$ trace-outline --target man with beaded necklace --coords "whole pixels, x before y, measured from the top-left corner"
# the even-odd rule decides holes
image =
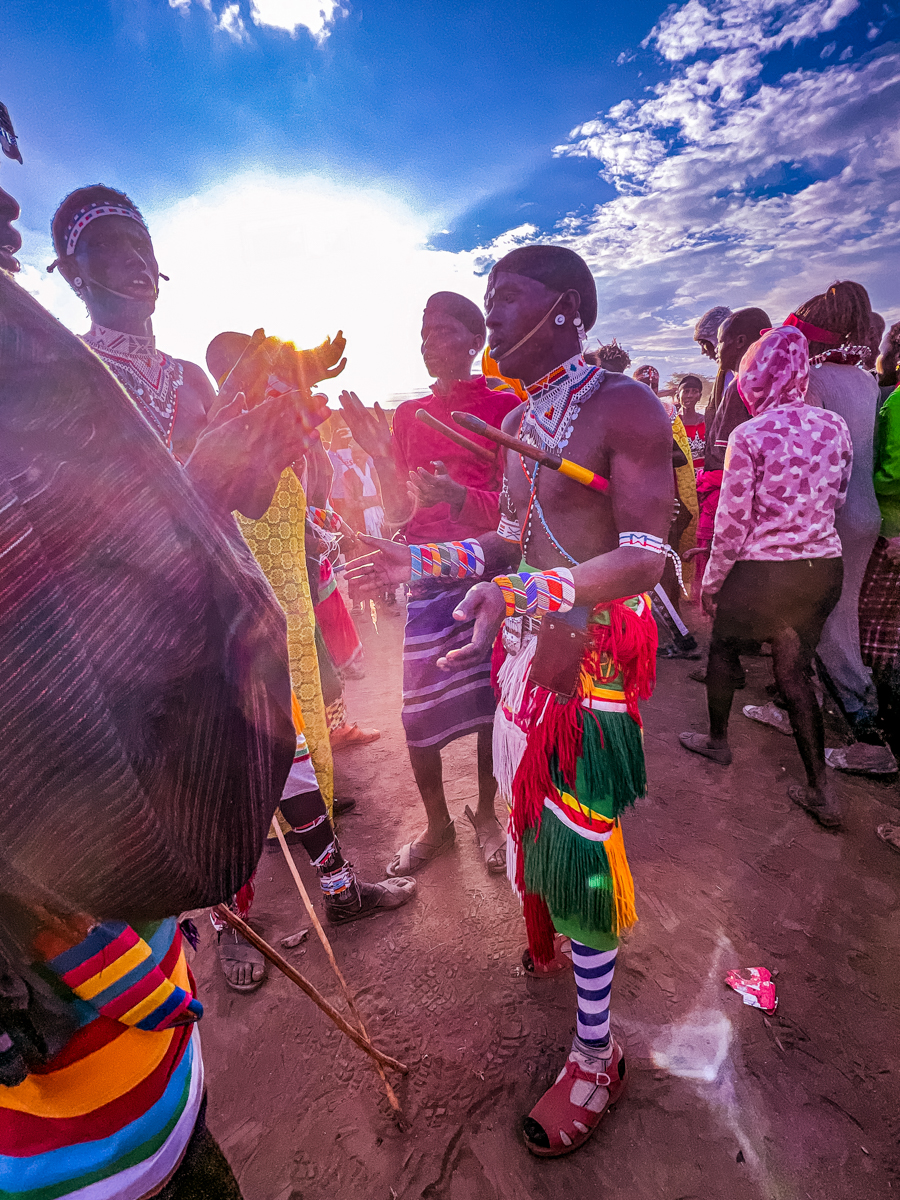
[[[502,627],[504,656],[495,648],[500,698],[494,732],[495,774],[510,807],[509,874],[523,902],[532,958],[546,964],[554,954],[554,932],[571,937],[578,996],[577,1035],[563,1071],[523,1123],[527,1149],[540,1156],[564,1155],[584,1144],[625,1085],[623,1048],[609,1034],[609,994],[620,932],[634,922],[633,888],[621,838],[619,815],[646,787],[637,700],[648,696],[653,683],[656,637],[646,594],[661,578],[673,497],[670,424],[661,403],[647,386],[584,362],[580,339],[597,317],[596,286],[584,260],[562,247],[532,246],[514,250],[495,265],[489,278],[485,305],[491,352],[504,376],[521,379],[529,398],[504,421],[503,431],[554,453],[562,453],[610,481],[603,496],[507,450],[500,530],[471,541],[414,548],[364,538],[374,550],[352,569],[355,587],[376,590],[439,564],[442,573],[494,580],[475,584],[456,609],[457,620],[475,620],[472,644],[450,651],[445,661],[457,670],[484,653]]]

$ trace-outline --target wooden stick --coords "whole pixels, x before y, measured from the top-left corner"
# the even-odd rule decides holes
[[[258,950],[275,966],[305,992],[316,1005],[353,1041],[367,1054],[382,1065],[404,1074],[408,1074],[408,1067],[380,1051],[347,1022],[339,1012],[318,992],[316,988],[289,964],[279,953],[253,930],[250,926],[223,904],[218,904],[212,910],[216,916],[227,924]]]
[[[328,938],[319,920],[291,854],[279,822],[276,818],[272,823],[294,881],[311,922],[324,949],[342,989],[345,999],[363,1037],[369,1039],[364,1023],[342,973],[338,965]],[[376,1067],[384,1085],[388,1101],[400,1124],[404,1121],[402,1110],[398,1099],[385,1074],[383,1067],[376,1061]]]
[[[420,408],[416,412],[416,419],[434,429],[451,441],[471,452],[484,461],[492,464],[496,464],[496,456],[492,451],[472,441],[434,417],[424,409]]]
[[[489,425],[480,418],[464,412],[454,411],[451,415],[456,423],[473,432],[491,439],[500,445],[570,478],[586,487],[605,493],[609,487],[609,481],[586,468],[567,459],[530,445]]]

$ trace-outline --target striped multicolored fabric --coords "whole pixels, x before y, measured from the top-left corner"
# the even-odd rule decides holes
[[[110,922],[96,927],[83,942],[50,960],[48,966],[80,999],[91,1002],[101,1015],[149,1031],[169,1028],[189,1013],[195,1020],[202,1016],[202,1005],[187,992],[173,983],[156,964],[150,947],[131,927],[122,922]]]
[[[518,573],[494,577],[493,582],[501,589],[507,608],[507,616],[542,616],[549,612],[566,612],[574,608],[575,588],[572,573],[567,567],[544,571]]]
[[[477,540],[469,539],[461,541],[438,543],[414,544],[409,545],[411,557],[411,578],[413,582],[426,578],[462,579],[481,576],[484,571],[484,558],[482,548]]]
[[[141,1022],[128,1024],[97,1007],[107,988],[88,1001],[77,993],[91,990],[83,981],[75,992],[66,989],[78,1030],[63,1051],[15,1088],[0,1088],[0,1196],[5,1200],[56,1200],[71,1196],[84,1200],[136,1200],[155,1193],[177,1168],[194,1128],[203,1093],[203,1066],[195,1023],[146,1033]],[[132,948],[111,958],[111,974],[137,946],[146,964],[172,989],[172,993],[190,998],[189,1015],[200,1015],[175,918],[136,931],[117,923],[97,927],[84,942],[45,964],[74,978],[99,979],[90,964],[115,946]]]

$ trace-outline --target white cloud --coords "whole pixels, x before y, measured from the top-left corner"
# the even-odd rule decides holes
[[[327,39],[338,17],[346,16],[348,11],[339,0],[249,0],[249,16],[254,25],[285,31],[294,37],[300,28],[305,28],[313,39],[320,45]],[[224,3],[217,14],[213,7],[213,0],[168,0],[169,6],[186,15],[194,1],[213,15],[216,29],[226,33],[238,42],[250,42],[250,36],[239,2]]]
[[[761,304],[776,319],[838,277],[861,279],[883,310],[898,307],[893,250],[900,236],[900,206],[895,197],[900,168],[900,137],[890,116],[900,102],[900,46],[887,46],[852,65],[846,50],[835,63],[762,81],[765,54],[784,45],[832,31],[858,0],[690,0],[668,12],[647,39],[671,65],[669,76],[638,102],[626,101],[576,128],[555,154],[598,159],[602,175],[620,193],[584,219],[571,217],[559,226],[564,241],[586,256],[596,275],[601,296],[599,334],[621,336],[642,355],[651,352],[670,366],[687,363],[695,352],[689,334],[695,318],[714,303]]]
[[[244,21],[240,13],[240,9],[238,3],[232,3],[223,8],[216,23],[216,28],[228,34],[237,42],[249,41],[249,35]]]
[[[259,326],[276,335],[310,346],[342,328],[347,339],[348,366],[344,374],[324,389],[334,401],[344,386],[356,391],[369,403],[403,392],[427,389],[430,382],[419,354],[421,315],[427,296],[440,289],[461,292],[481,304],[485,281],[474,272],[477,255],[428,250],[427,241],[438,222],[385,191],[333,182],[316,176],[283,177],[248,173],[168,207],[145,210],[161,269],[172,277],[162,290],[154,325],[161,349],[203,364],[208,340],[223,330],[251,331]],[[57,273],[47,277],[43,267],[53,257],[47,240],[26,232],[22,283],[73,331],[82,332],[89,326],[85,311]],[[507,241],[534,236],[533,226],[507,235]]]
[[[250,11],[253,22],[259,26],[267,26],[287,31],[294,37],[299,27],[305,27],[313,38],[320,43],[328,37],[337,17],[347,15],[339,0],[251,0]]]

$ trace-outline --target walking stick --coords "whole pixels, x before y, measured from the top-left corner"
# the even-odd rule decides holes
[[[408,1074],[408,1067],[380,1051],[346,1021],[342,1015],[319,993],[317,989],[287,962],[279,953],[236,914],[223,904],[218,904],[212,910],[218,918],[226,923],[307,994],[320,1009],[353,1041],[379,1065],[389,1067],[403,1074]]]
[[[454,411],[450,414],[455,422],[470,431],[490,439],[499,445],[529,458],[546,467],[572,479],[586,487],[605,493],[609,488],[609,481],[586,468],[558,455],[530,445],[486,423],[483,419],[465,412]]]
[[[291,873],[308,915],[337,977],[349,1008],[357,1023],[360,1032],[368,1042],[368,1035],[361,1016],[342,973],[338,965],[329,941],[315,911],[293,859],[277,818],[272,823]],[[376,1067],[384,1085],[387,1098],[399,1125],[403,1128],[405,1121],[401,1106],[380,1062],[376,1059]]]
[[[417,420],[431,427],[453,442],[469,451],[484,461],[492,464],[496,464],[496,456],[494,452],[476,443],[440,421],[425,410],[420,408],[415,413]]]

